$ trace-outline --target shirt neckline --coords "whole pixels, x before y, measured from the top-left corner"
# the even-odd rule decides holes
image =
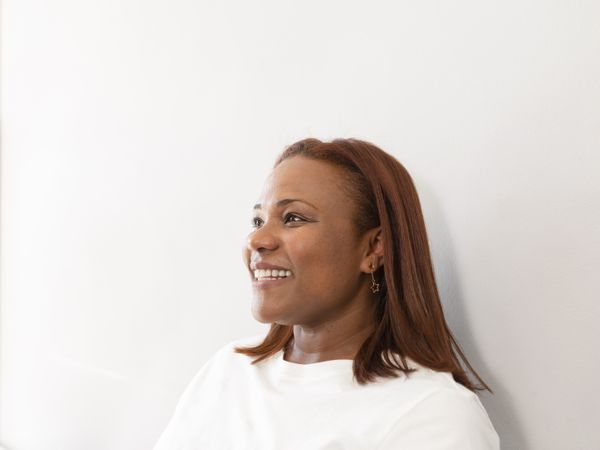
[[[353,373],[352,369],[354,360],[350,359],[337,359],[305,364],[291,362],[284,359],[284,350],[282,349],[273,355],[277,371],[279,376],[283,378],[289,378],[298,380],[307,381],[332,377],[351,377]]]

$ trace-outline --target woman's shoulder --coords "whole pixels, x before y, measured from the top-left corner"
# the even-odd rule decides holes
[[[379,450],[403,447],[412,448],[478,450],[496,450],[500,448],[498,435],[494,428],[488,415],[477,395],[470,390],[446,386],[440,386],[424,396],[401,415],[388,432]],[[423,448],[424,443],[428,444]]]
[[[218,347],[200,367],[192,378],[182,396],[186,399],[193,392],[200,390],[204,385],[217,384],[229,379],[242,370],[248,365],[248,356],[235,352],[235,347],[242,346],[256,345],[262,339],[262,335],[250,335],[243,337],[234,339]]]
[[[420,365],[408,359],[409,366],[418,369],[405,377],[398,378],[395,390],[403,399],[402,406],[398,412],[398,419],[389,431],[381,449],[404,447],[411,448],[422,448],[418,445],[426,441],[429,449],[437,449],[436,444],[430,440],[432,436],[440,436],[440,448],[453,448],[466,450],[477,449],[499,449],[499,438],[478,395],[453,379],[450,373],[437,371]]]
[[[439,390],[453,392],[458,396],[471,397],[475,394],[464,386],[455,381],[451,374],[448,372],[437,371],[418,363],[414,360],[406,356],[404,359],[408,368],[413,370],[412,372],[401,374],[394,380],[394,384],[404,386],[412,392],[420,392],[424,397]],[[401,357],[397,354],[390,352],[388,358],[398,365],[405,366],[402,362]]]

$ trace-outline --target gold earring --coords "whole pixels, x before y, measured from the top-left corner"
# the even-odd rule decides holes
[[[374,270],[374,266],[372,262],[369,263],[369,269],[370,267],[371,271],[372,284],[370,288],[372,292],[372,293],[376,294],[375,293],[379,292],[379,284],[375,282],[375,280],[373,274]]]

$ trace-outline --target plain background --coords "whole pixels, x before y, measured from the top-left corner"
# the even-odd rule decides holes
[[[600,234],[600,4],[596,1],[427,1],[386,2],[312,1],[4,0],[2,15],[2,99],[0,441],[10,450],[139,450],[151,448],[165,426],[184,387],[213,351],[234,339],[267,330],[250,316],[250,282],[240,252],[250,229],[251,210],[275,157],[285,146],[303,137],[357,137],[373,142],[398,158],[414,177],[424,208],[437,278],[449,323],[469,358],[496,394],[481,397],[506,449],[591,450],[600,448],[598,379]]]

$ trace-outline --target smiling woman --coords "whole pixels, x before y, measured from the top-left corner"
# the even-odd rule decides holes
[[[221,348],[201,369],[182,396],[174,416],[154,449],[158,450],[193,448],[328,449],[499,449],[499,439],[475,391],[488,388],[463,355],[445,320],[432,268],[426,229],[417,193],[409,173],[396,159],[370,143],[353,139],[324,142],[310,138],[291,145],[279,156],[254,208],[253,227],[242,253],[253,287],[252,314],[256,320],[272,325],[266,336],[252,336],[236,340]],[[467,368],[478,381],[479,386],[469,379]]]

